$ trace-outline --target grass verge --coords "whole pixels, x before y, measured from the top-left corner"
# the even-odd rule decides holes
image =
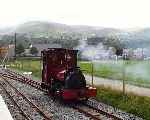
[[[41,65],[39,60],[36,60],[32,59],[30,60],[16,60],[15,62],[11,62],[9,63],[11,68],[14,69],[22,71],[27,71],[30,72],[28,71],[32,72],[32,76],[33,75],[36,77],[41,79],[41,68],[40,70]]]
[[[150,82],[149,78],[150,70],[149,71],[150,66],[150,62],[148,61],[127,61],[124,65],[123,61],[117,61],[116,63],[112,61],[105,62],[101,61],[103,62],[95,63],[93,61],[94,65],[94,73],[93,71],[94,76],[106,78],[114,80],[120,80],[125,79],[126,83],[131,84],[138,86],[150,88]],[[91,62],[82,62],[82,60],[79,64],[80,68],[85,72],[83,73],[91,74],[91,70],[92,66]],[[125,67],[125,71],[124,69]]]
[[[111,88],[107,88],[103,86],[97,86],[97,90],[98,90],[97,94],[96,99],[110,105],[115,106],[115,107],[125,111],[133,114],[144,119],[145,120],[150,120],[150,97],[145,97],[134,95],[136,94],[129,93],[125,95],[123,95],[121,91],[113,90]]]

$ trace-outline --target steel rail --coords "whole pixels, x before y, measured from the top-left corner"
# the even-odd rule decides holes
[[[12,71],[7,72],[9,71],[4,71],[8,73],[0,73],[3,77],[5,77],[15,80],[25,83],[32,86],[32,87],[36,87],[35,88],[40,90],[46,93],[49,92],[45,89],[42,89],[41,86],[40,82],[37,82],[31,79],[27,78],[24,76],[20,74],[16,73]]]
[[[45,120],[51,120],[51,118],[49,117],[53,117],[52,116],[48,117],[40,108],[33,103],[24,95],[22,94],[24,93],[22,93],[17,89],[9,82],[8,81],[6,78],[2,77],[7,83],[11,88],[12,88],[20,95],[31,105],[43,116]]]
[[[99,118],[95,115],[94,115],[83,109],[75,106],[70,106],[75,109],[81,113],[85,114],[85,116],[90,117],[91,119],[98,120],[102,120]]]
[[[94,107],[86,104],[85,102],[84,105],[88,106],[89,108],[93,108],[92,109],[97,111],[102,114],[107,116],[108,117],[114,118],[116,120],[123,120],[123,119],[116,116],[112,114],[107,112]]]
[[[19,108],[19,106],[12,96],[10,94],[6,89],[2,83],[0,83],[0,85],[5,92],[11,100],[12,102],[13,100],[13,102],[17,107],[19,110],[20,112],[21,110],[21,114],[28,120],[34,120],[26,114],[21,108],[20,106]]]

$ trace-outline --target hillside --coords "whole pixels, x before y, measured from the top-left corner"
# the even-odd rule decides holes
[[[13,28],[0,29],[0,38],[5,35],[13,35],[15,32],[19,34],[25,34],[33,38],[46,38],[54,40],[56,39],[60,39],[62,36],[68,39],[72,38],[75,39],[80,39],[84,37],[91,37],[95,36],[100,37],[104,37],[108,36],[113,35],[117,36],[127,47],[137,48],[138,47],[146,47],[150,46],[150,28],[146,28],[131,30],[123,30],[111,28],[107,28],[94,26],[76,25],[69,25],[51,22],[35,21],[30,21],[32,22],[27,22],[19,25]]]
[[[71,25],[67,25],[58,23],[50,22],[33,21],[31,22],[27,22],[20,25],[16,26],[16,28],[10,29],[10,30],[6,32],[6,34],[10,34],[15,32],[20,33],[30,34],[31,35],[35,37],[47,36],[51,36],[52,37],[64,35],[75,36],[81,37],[85,36],[86,37],[94,35],[100,36],[104,36],[110,34],[112,34],[120,32],[120,30],[111,28],[97,27],[93,26]],[[0,34],[3,33],[5,33],[1,30],[0,29]]]

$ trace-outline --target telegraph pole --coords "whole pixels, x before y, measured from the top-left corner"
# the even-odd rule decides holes
[[[92,88],[94,85],[94,67],[93,63],[94,57],[92,55],[91,67],[92,80]]]
[[[15,48],[14,51],[14,60],[16,60],[16,34],[15,32],[14,39]]]
[[[123,66],[123,95],[125,95],[125,63],[124,63],[124,66]],[[125,62],[125,61],[124,61]]]
[[[94,85],[94,80],[93,82],[94,78],[93,80],[94,75],[93,77],[94,71],[93,60],[91,64],[92,69],[91,74],[92,72],[92,88]]]
[[[126,66],[127,54],[125,52],[123,60],[123,82],[122,80],[123,84],[123,95],[125,95],[125,78],[126,70]]]

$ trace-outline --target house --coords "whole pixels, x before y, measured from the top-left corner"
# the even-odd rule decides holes
[[[141,48],[138,48],[134,49],[124,49],[123,52],[124,57],[126,55],[127,58],[130,59],[139,60],[143,60],[145,56],[146,58],[147,54],[146,56],[147,51],[148,53],[150,52],[145,49]]]
[[[10,58],[14,57],[15,53],[15,46],[12,44],[8,45],[4,45],[3,47],[0,47],[0,55],[1,57],[5,57],[6,56]]]

